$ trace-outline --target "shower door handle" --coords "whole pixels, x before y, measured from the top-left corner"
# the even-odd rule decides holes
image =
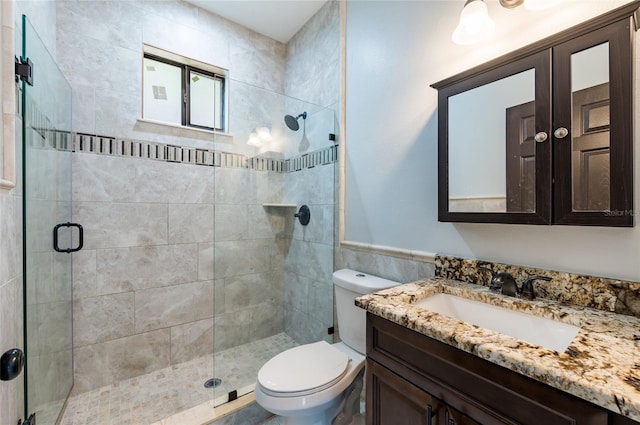
[[[53,230],[53,245],[54,249],[58,252],[69,253],[75,252],[81,250],[83,246],[83,228],[81,224],[68,222],[66,223],[61,223],[56,225]],[[78,246],[74,248],[61,249],[58,244],[58,232],[61,227],[74,227],[78,228],[79,233],[79,237]]]

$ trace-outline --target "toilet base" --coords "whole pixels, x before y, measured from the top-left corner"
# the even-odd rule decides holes
[[[360,396],[363,386],[364,369],[362,369],[346,390],[338,397],[324,410],[311,415],[297,416],[283,416],[284,421],[284,425],[351,425],[353,422],[353,417],[360,413]]]

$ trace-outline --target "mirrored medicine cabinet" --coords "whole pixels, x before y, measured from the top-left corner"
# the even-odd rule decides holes
[[[636,1],[544,40],[432,85],[438,91],[439,221],[499,223],[582,225],[633,227],[633,37],[637,29],[634,17],[640,4]]]

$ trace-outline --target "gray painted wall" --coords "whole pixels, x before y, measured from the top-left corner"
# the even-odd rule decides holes
[[[348,118],[346,167],[345,238],[353,242],[532,266],[541,268],[640,281],[640,227],[625,229],[567,226],[535,226],[495,224],[439,223],[437,217],[437,92],[428,85],[605,12],[629,1],[584,1],[568,2],[546,11],[534,12],[521,8],[507,10],[490,1],[488,10],[496,23],[496,32],[490,41],[479,46],[457,46],[450,40],[463,4],[455,2],[347,2],[347,76],[346,113]],[[636,173],[636,200],[640,199],[640,174]],[[634,167],[640,167],[637,154]]]

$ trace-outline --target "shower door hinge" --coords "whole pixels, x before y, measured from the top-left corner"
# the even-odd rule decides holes
[[[25,422],[23,422],[20,419],[17,425],[36,425],[36,413],[32,413]]]
[[[15,65],[16,83],[20,80],[25,81],[28,85],[33,86],[33,64],[29,58],[24,59],[22,58],[15,57]]]

